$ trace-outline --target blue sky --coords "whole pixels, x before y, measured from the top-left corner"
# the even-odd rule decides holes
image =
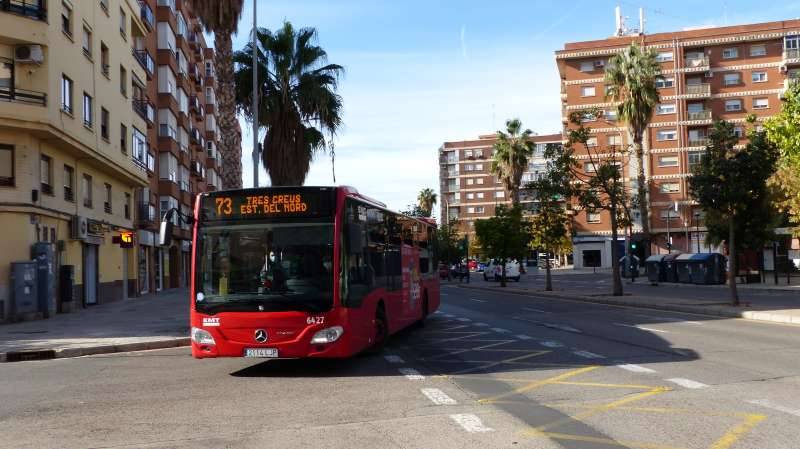
[[[353,185],[364,193],[386,202],[391,208],[400,209],[415,201],[417,191],[428,186],[438,191],[437,149],[444,141],[467,139],[499,129],[507,118],[516,117],[540,135],[558,132],[560,125],[559,81],[553,53],[566,42],[599,39],[610,36],[614,30],[614,7],[619,4],[633,27],[638,24],[638,7],[645,7],[647,33],[678,30],[690,27],[715,26],[800,18],[800,1],[645,1],[640,3],[605,0],[540,1],[508,0],[487,1],[385,0],[258,0],[258,26],[275,29],[286,19],[297,27],[312,26],[318,29],[320,45],[328,51],[330,61],[347,68],[339,90],[344,99],[344,127],[336,140],[336,184]],[[306,185],[329,185],[333,183],[330,156],[319,154],[307,179]],[[244,186],[252,186],[251,141],[250,126],[243,122]],[[252,21],[252,0],[246,0],[239,33],[234,40],[234,49],[244,46]],[[262,168],[261,184],[268,180]]]

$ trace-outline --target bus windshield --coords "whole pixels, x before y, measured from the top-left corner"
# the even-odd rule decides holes
[[[195,306],[198,311],[211,314],[227,311],[286,311],[295,310],[316,312],[329,311],[333,303],[333,240],[334,232],[332,223],[262,223],[216,226],[203,226],[198,228],[197,245],[197,261]]]

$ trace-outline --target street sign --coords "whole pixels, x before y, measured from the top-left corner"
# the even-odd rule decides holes
[[[112,243],[119,244],[121,248],[133,248],[134,238],[134,232],[130,231],[121,231],[119,236],[112,236]]]

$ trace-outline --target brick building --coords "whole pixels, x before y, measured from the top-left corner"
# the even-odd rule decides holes
[[[645,174],[650,186],[650,226],[653,236],[651,248],[652,253],[666,252],[668,231],[673,249],[692,252],[700,245],[703,251],[704,232],[701,213],[688,194],[688,180],[693,166],[699,162],[712,123],[719,119],[735,123],[737,131],[744,139],[747,115],[754,114],[760,122],[780,111],[782,95],[791,79],[800,76],[800,20],[785,21],[664,33],[627,35],[594,41],[567,43],[555,55],[561,80],[562,120],[566,130],[569,113],[590,108],[606,111],[602,116],[585,123],[595,135],[591,142],[601,148],[616,145],[629,145],[631,140],[627,134],[625,124],[617,120],[614,104],[605,98],[604,71],[610,57],[634,41],[656,50],[664,78],[658,82],[660,100],[645,139]],[[601,257],[603,266],[610,266],[611,233],[608,214],[582,211],[575,218],[576,233],[574,237],[575,265],[580,268],[584,256]],[[636,161],[630,161],[626,175],[632,187],[636,185]]]

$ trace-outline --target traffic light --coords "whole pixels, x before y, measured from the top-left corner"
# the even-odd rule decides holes
[[[638,245],[637,242],[633,241],[630,243],[630,247],[632,251],[634,251],[636,250]]]

